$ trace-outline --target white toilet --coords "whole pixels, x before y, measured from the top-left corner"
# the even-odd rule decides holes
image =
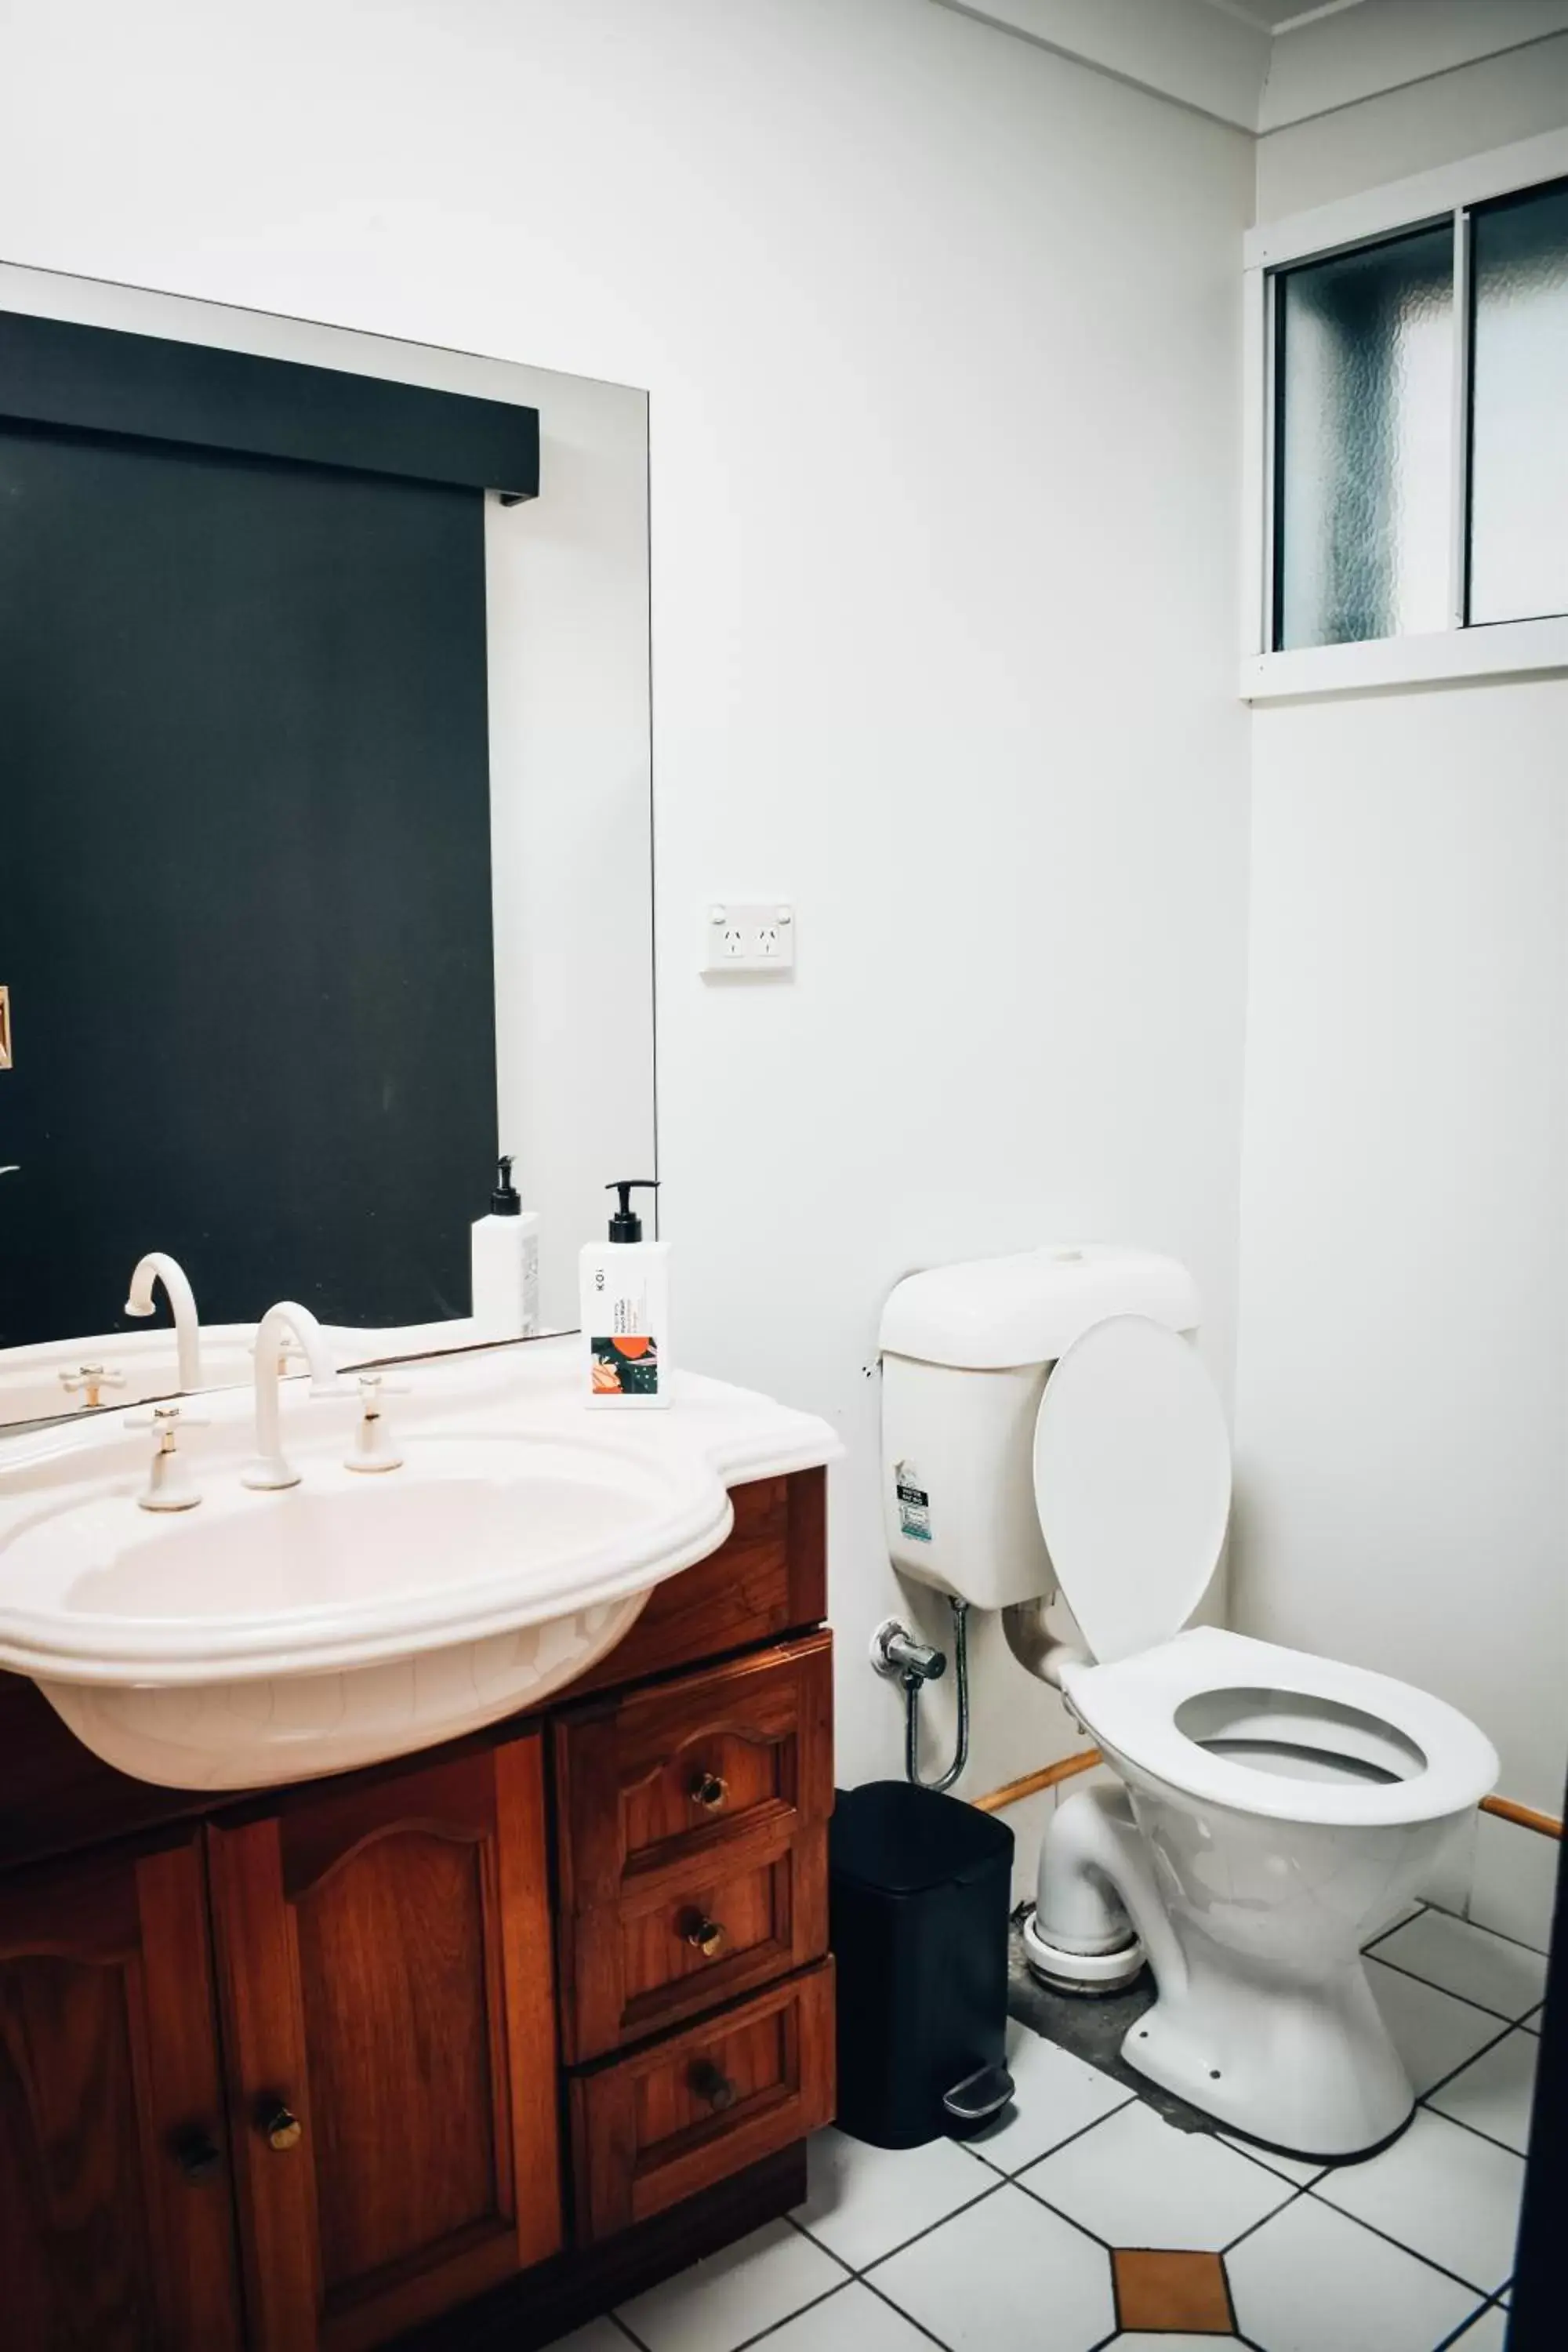
[[[1409,2120],[1415,2094],[1373,2001],[1360,1952],[1363,1940],[1428,1880],[1444,1846],[1495,1782],[1499,1759],[1485,1735],[1447,1704],[1389,1677],[1207,1626],[1183,1631],[1218,1563],[1231,1500],[1229,1451],[1221,1404],[1190,1340],[1199,1317],[1195,1286],[1173,1259],[1089,1244],[912,1275],[891,1293],[882,1319],[884,1510],[889,1552],[901,1572],[980,1607],[1001,1610],[1014,1651],[1056,1688],[1121,1783],[1062,1797],[1047,1837],[1025,1948],[1039,1976],[1077,1991],[1105,1991],[1128,1981],[1146,1957],[1158,1995],[1122,2043],[1128,2063],[1238,2132],[1298,2155],[1341,2158],[1380,2147]],[[1058,1639],[1044,1614],[1058,1591],[1072,1611],[1082,1645]]]

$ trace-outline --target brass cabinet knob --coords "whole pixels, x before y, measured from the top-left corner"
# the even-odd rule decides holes
[[[258,2126],[271,2148],[279,2152],[286,2152],[298,2145],[303,2135],[303,2125],[283,2101],[275,2099],[263,2102],[258,2116]]]
[[[172,2151],[177,2164],[186,2179],[194,2182],[205,2181],[216,2177],[221,2166],[221,2151],[208,2132],[199,2126],[192,2126],[177,2133],[172,2143]]]
[[[712,1959],[721,1956],[727,1947],[727,1932],[721,1924],[702,1916],[696,1916],[689,1918],[683,1928],[684,1937],[689,1945],[701,1952],[705,1958]]]
[[[722,1808],[728,1798],[728,1784],[723,1777],[700,1769],[691,1780],[689,1788],[690,1802],[706,1811],[714,1811]]]
[[[716,2112],[725,2111],[732,2105],[736,2097],[735,2086],[711,2060],[700,2060],[693,2063],[689,2074],[689,2087],[698,2097],[703,2100]]]

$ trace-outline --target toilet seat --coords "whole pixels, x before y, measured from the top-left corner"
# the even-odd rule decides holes
[[[1438,1819],[1473,1807],[1495,1784],[1500,1763],[1489,1739],[1460,1712],[1429,1694],[1380,1674],[1216,1628],[1199,1627],[1115,1664],[1064,1666],[1061,1688],[1096,1743],[1137,1769],[1196,1800],[1261,1818],[1335,1826],[1400,1825]],[[1324,1706],[1320,1737],[1309,1741],[1310,1716],[1295,1727],[1294,1745],[1318,1745],[1330,1753],[1365,1753],[1353,1727],[1334,1722],[1336,1707],[1384,1727],[1426,1759],[1405,1778],[1389,1781],[1322,1781],[1259,1770],[1209,1748],[1178,1727],[1177,1712],[1189,1701],[1230,1691],[1286,1694]]]

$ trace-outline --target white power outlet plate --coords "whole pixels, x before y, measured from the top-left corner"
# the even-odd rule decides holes
[[[794,908],[787,902],[714,902],[709,909],[704,969],[709,974],[728,971],[759,972],[790,970],[795,963],[795,932]]]

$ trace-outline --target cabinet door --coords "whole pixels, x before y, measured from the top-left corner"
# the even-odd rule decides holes
[[[67,1873],[0,1886],[0,2336],[21,2352],[228,2352],[239,2343],[237,2284],[201,1853],[196,1841],[138,1859],[99,1860]]]
[[[274,1816],[209,1833],[242,2243],[253,2341],[260,2352],[357,2352],[554,2252],[561,2241],[552,1969],[541,1741],[538,1735],[351,1790],[324,1787]]]

